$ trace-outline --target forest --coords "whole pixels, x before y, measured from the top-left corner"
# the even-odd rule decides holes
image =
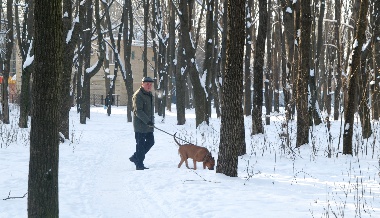
[[[132,102],[134,75],[131,64],[131,48],[134,40],[143,41],[143,51],[141,75],[146,77],[150,71],[154,73],[155,109],[158,116],[165,118],[165,111],[171,111],[173,92],[176,99],[177,125],[185,125],[186,109],[195,108],[196,126],[209,123],[212,111],[221,119],[220,146],[217,172],[236,177],[237,157],[246,153],[246,145],[244,141],[244,117],[252,117],[251,135],[262,134],[271,122],[270,115],[276,113],[285,118],[281,126],[286,144],[291,147],[289,137],[289,122],[296,122],[296,148],[310,143],[311,127],[323,124],[329,127],[331,121],[341,120],[343,128],[342,139],[343,154],[353,155],[353,131],[355,124],[354,116],[358,114],[363,139],[368,139],[373,133],[373,123],[379,121],[380,51],[380,1],[374,0],[245,0],[124,0],[9,0],[1,2],[1,52],[0,56],[2,81],[1,88],[1,124],[10,124],[8,80],[19,71],[21,80],[17,103],[20,109],[18,125],[22,129],[31,127],[31,151],[33,143],[50,146],[70,138],[69,110],[75,105],[80,116],[80,123],[85,124],[90,117],[91,79],[96,74],[104,74],[104,85],[110,98],[115,92],[115,80],[124,80],[127,97],[128,122],[132,122]],[[155,61],[147,60],[147,47],[152,47]],[[14,60],[17,55],[21,61],[20,69],[13,69]],[[110,53],[115,60],[112,73],[110,67]],[[58,155],[57,154],[45,160],[54,162]],[[106,109],[110,116],[112,104]],[[90,61],[95,54],[97,61]]]

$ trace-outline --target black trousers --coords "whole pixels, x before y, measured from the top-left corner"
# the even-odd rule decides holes
[[[135,163],[137,167],[144,167],[144,164],[145,156],[155,143],[154,138],[153,132],[144,133],[136,132],[135,131],[136,147],[136,151],[133,156],[137,159],[136,163]]]

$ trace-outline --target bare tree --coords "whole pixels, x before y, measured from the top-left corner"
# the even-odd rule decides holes
[[[221,70],[220,72],[221,67],[220,50],[219,52],[220,47],[220,43],[218,27],[219,27],[219,22],[214,22],[220,20],[219,5],[219,1],[215,1],[214,10],[214,18],[213,27],[214,42],[213,57],[213,70],[211,73],[211,85],[213,101],[216,112],[217,117],[221,117],[220,106],[220,84],[219,79],[221,76]]]
[[[301,24],[300,28],[300,42],[299,46],[300,50],[299,55],[299,60],[300,62],[297,80],[297,98],[296,102],[297,106],[297,139],[296,146],[298,147],[309,142],[309,116],[308,109],[309,111],[308,90],[308,86],[310,70],[310,45],[311,27],[312,21],[310,0],[302,0],[300,7],[300,20]]]
[[[334,120],[338,120],[339,118],[340,111],[341,105],[341,96],[342,78],[341,80],[342,72],[342,64],[341,57],[342,51],[340,31],[341,19],[340,20],[341,14],[341,5],[340,0],[335,0],[335,13],[334,11],[335,16],[335,20],[337,21],[334,26],[334,34],[336,49],[336,69],[335,78],[336,84],[334,98]]]
[[[272,23],[271,25],[272,15],[271,11],[272,9],[272,1],[268,0],[268,6],[267,27],[267,47],[266,45],[267,54],[266,52],[267,57],[267,61],[265,73],[264,88],[265,110],[266,111],[265,116],[266,114],[265,119],[266,125],[270,125],[270,115],[272,108],[272,97],[273,95],[272,82],[273,74],[272,76],[273,59],[272,59],[274,55],[273,55],[275,48],[272,43],[273,43],[273,37],[274,33],[272,30]]]
[[[75,20],[73,20],[73,5],[71,0],[63,0],[63,9],[64,13],[63,20],[63,51],[63,72],[61,81],[61,95],[60,122],[60,128],[59,130],[66,139],[69,139],[69,114],[72,104],[71,100],[73,93],[71,85],[71,81],[73,62],[74,57],[75,53],[75,49],[79,39],[79,32],[80,28],[79,21],[79,11],[76,12]],[[83,11],[84,7],[83,6],[79,6],[78,9]]]
[[[348,85],[347,102],[345,106],[344,120],[343,147],[343,154],[352,154],[352,147],[353,125],[355,110],[355,104],[356,94],[358,83],[358,75],[360,71],[360,60],[362,48],[363,44],[365,40],[365,31],[367,26],[367,22],[368,0],[362,0],[360,4],[359,17],[357,24],[356,31],[355,35],[356,35],[352,52],[348,75]]]
[[[147,62],[148,64],[147,55],[147,48],[148,36],[148,32],[149,16],[150,12],[149,10],[150,4],[149,0],[143,0],[144,16],[144,30],[143,34],[144,36],[143,44],[144,42],[143,59],[143,76],[146,77],[147,77]]]
[[[168,85],[167,106],[167,110],[171,111],[171,106],[173,86],[172,80],[173,76],[175,76],[176,72],[174,71],[176,70],[175,57],[176,44],[175,41],[176,35],[175,12],[175,8],[173,4],[169,3],[168,8],[168,15],[169,13],[168,20],[168,25],[169,33],[167,58],[168,68]]]
[[[205,52],[205,56],[203,64],[203,73],[205,77],[205,86],[204,86],[206,94],[206,101],[205,103],[207,116],[211,118],[211,93],[211,81],[214,70],[215,71],[213,62],[214,63],[215,61],[213,56],[214,54],[215,41],[214,28],[214,1],[212,0],[206,0],[206,25]]]
[[[99,52],[99,57],[97,62],[92,67],[90,62],[91,60],[91,53],[93,52],[91,46],[92,41],[91,39],[93,27],[93,8],[92,1],[85,1],[85,10],[84,25],[82,25],[83,37],[83,42],[82,40],[83,47],[82,56],[83,54],[84,64],[83,81],[79,78],[77,82],[84,85],[77,91],[81,91],[80,98],[77,100],[80,105],[80,124],[86,124],[86,118],[90,118],[90,81],[93,76],[98,72],[103,63],[104,58],[103,45],[103,38],[100,26],[99,1],[95,0],[95,18],[96,31],[97,35]]]
[[[358,78],[359,86],[358,86],[359,108],[358,110],[361,122],[362,130],[362,134],[363,138],[367,139],[371,136],[372,132],[370,115],[369,101],[368,103],[369,98],[368,87],[369,81],[367,60],[370,53],[372,49],[372,45],[373,44],[369,43],[362,49],[362,53],[360,57],[360,68]]]
[[[194,102],[196,117],[196,126],[198,126],[204,122],[209,123],[209,114],[207,113],[206,102],[206,94],[204,84],[202,84],[195,60],[196,42],[194,43],[192,35],[193,35],[192,26],[192,12],[193,8],[194,0],[186,1],[188,0],[179,0],[179,9],[180,31],[181,45],[179,53],[178,51],[178,56],[182,56],[180,64],[181,69],[179,73],[182,75],[185,75],[187,71],[193,87],[194,98]],[[194,37],[197,38],[197,36]]]
[[[252,134],[264,133],[264,130],[262,122],[262,117],[263,95],[263,71],[264,63],[265,47],[265,43],[267,32],[267,18],[268,14],[267,7],[267,0],[259,1],[259,26],[256,43],[256,47],[254,65],[254,80],[253,84],[254,90],[253,104],[252,119]]]
[[[62,0],[35,0],[35,70],[32,96],[33,100],[31,121],[29,174],[28,185],[28,217],[59,217],[58,186],[59,135],[58,132],[59,127],[60,105],[60,79],[62,72],[62,55],[63,51],[62,38]]]
[[[244,119],[242,105],[243,89],[242,91],[243,79],[243,63],[244,47],[245,4],[245,0],[228,0],[228,23],[229,27],[228,31],[227,50],[227,55],[226,70],[224,80],[222,100],[222,111],[220,137],[220,141],[217,167],[215,172],[224,174],[231,177],[237,177],[238,155],[241,155],[241,149],[245,144]]]
[[[7,0],[7,16],[6,36],[5,40],[6,44],[6,48],[4,62],[3,61],[4,67],[2,73],[3,73],[2,96],[1,100],[2,106],[2,120],[4,124],[8,124],[10,123],[9,114],[9,99],[8,82],[10,70],[10,65],[12,54],[14,37],[13,34],[13,0]]]
[[[251,65],[252,49],[253,39],[252,34],[253,34],[252,30],[254,25],[253,20],[253,6],[254,2],[253,0],[249,0],[247,1],[246,10],[246,30],[245,34],[246,39],[245,44],[245,49],[244,70],[244,112],[245,116],[249,116],[251,115],[252,105],[252,93],[251,89],[252,79],[252,70]]]
[[[23,16],[22,27],[22,33],[21,30],[18,12],[19,10],[19,6],[18,1],[16,1],[15,8],[15,19],[18,45],[22,60],[22,67],[20,101],[20,107],[19,128],[28,128],[28,117],[30,113],[30,89],[31,77],[33,69],[33,57],[32,59],[34,53],[33,49],[33,45],[34,25],[33,26],[34,18],[34,4],[33,0],[25,0],[25,8]]]
[[[152,3],[152,38],[156,40],[154,40],[154,44],[156,44],[157,49],[154,49],[155,57],[155,71],[157,75],[157,79],[156,81],[157,87],[155,95],[156,95],[155,99],[157,104],[156,110],[159,116],[161,116],[163,121],[165,118],[165,113],[166,103],[168,92],[168,72],[167,59],[166,61],[167,55],[167,47],[168,39],[166,33],[166,25],[163,12],[164,6],[160,0],[153,0]]]
[[[313,65],[312,63],[310,66],[310,70],[315,73],[310,73],[309,80],[310,99],[309,108],[310,121],[312,121],[308,124],[310,125],[314,122],[315,125],[319,125],[322,121],[317,106],[317,86],[316,84],[319,79],[319,71],[317,71],[317,64]],[[318,22],[318,44],[317,49],[318,49],[322,42],[322,30],[323,26],[324,10],[325,2],[326,1],[322,0],[320,2],[320,12]],[[312,55],[309,60],[313,60],[314,55]],[[313,52],[309,54],[315,54],[314,50]],[[310,16],[312,16],[312,12],[310,12]],[[314,48],[314,45],[309,47]],[[313,13],[315,13],[315,10],[313,10]],[[318,56],[321,52],[319,51]],[[311,32],[311,27],[310,29],[310,34]]]
[[[373,19],[372,17],[373,23],[372,22],[373,28],[372,39],[373,47],[372,45],[373,52],[372,50],[373,64],[373,75],[371,79],[370,85],[371,91],[371,97],[372,115],[372,119],[375,120],[379,120],[379,110],[380,105],[379,100],[380,100],[379,95],[380,72],[380,53],[379,55],[380,47],[380,40],[378,40],[380,36],[380,1],[374,1],[373,14],[372,12]]]
[[[288,73],[287,74],[286,69],[282,69],[282,85],[284,97],[284,104],[285,108],[286,120],[290,120],[291,108],[290,104],[291,94],[291,75],[293,75],[292,71],[294,71],[294,66],[293,66],[295,38],[294,33],[294,19],[293,6],[292,1],[286,0],[281,0],[284,27],[284,43],[285,49],[284,53],[286,54],[286,65]]]
[[[124,21],[123,37],[124,41],[124,61],[126,69],[125,68],[126,71],[124,75],[123,73],[123,79],[126,87],[127,93],[127,118],[128,122],[132,122],[132,106],[133,84],[133,78],[132,69],[130,61],[131,57],[131,50],[133,34],[134,33],[133,28],[133,18],[132,5],[131,1],[125,0],[124,3],[123,10],[123,14],[122,18]]]

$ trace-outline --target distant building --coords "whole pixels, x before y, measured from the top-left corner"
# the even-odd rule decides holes
[[[142,41],[133,41],[131,51],[131,63],[134,83],[133,90],[136,91],[140,87],[143,74],[143,56],[142,58],[144,47]],[[106,94],[106,86],[105,69],[103,66],[96,75],[91,78],[91,85],[90,89],[91,99],[91,104],[99,105],[103,105]],[[11,63],[11,70],[10,77],[12,77],[10,89],[10,102],[16,102],[21,90],[21,83],[22,61],[19,53],[14,53]],[[120,68],[119,68],[117,73],[114,104],[118,104],[119,106],[127,104],[127,95],[126,88]],[[153,73],[152,66],[154,66],[154,55],[152,47],[148,44],[147,52],[148,66],[147,72],[149,76],[153,78]],[[115,58],[112,49],[108,48],[108,55],[110,62],[109,71],[110,75],[114,75]],[[120,57],[125,68],[123,46],[123,41],[121,41],[121,46]],[[96,53],[93,53],[91,59],[91,64],[95,64],[98,57]],[[73,68],[73,77],[76,69]],[[18,52],[18,49],[13,50]]]
[[[140,87],[143,76],[143,53],[144,47],[142,41],[133,41],[131,51],[131,62],[133,77],[133,83],[134,81],[133,90],[136,91]],[[99,72],[91,79],[91,98],[97,98],[97,97],[101,100],[102,95],[104,100],[106,93],[106,88],[105,83],[107,78],[105,78],[105,68],[101,68]],[[116,82],[115,87],[115,104],[122,105],[127,105],[127,95],[126,88],[120,68],[119,67],[117,74]],[[153,48],[148,44],[147,53],[148,67],[147,71],[149,76],[153,78],[153,72],[152,68],[154,65],[154,57]],[[114,76],[115,57],[112,49],[108,48],[108,56],[110,63],[109,70],[109,74]],[[125,68],[123,46],[123,41],[121,41],[121,46],[120,57],[122,62]],[[97,59],[97,55],[93,55],[91,59],[91,64],[96,63]],[[91,103],[100,104],[101,102],[96,99],[92,99]]]

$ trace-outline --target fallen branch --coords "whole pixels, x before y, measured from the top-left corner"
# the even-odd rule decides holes
[[[10,190],[9,193],[8,197],[3,199],[4,200],[15,199],[22,198],[26,198],[24,197],[28,194],[26,193],[21,197],[14,197],[10,196],[11,192]]]
[[[208,182],[219,183],[221,182],[217,182],[208,180],[205,179],[201,176],[194,170],[191,172],[193,172],[200,177],[203,181]],[[193,181],[200,181],[198,180],[184,180],[184,182]]]

